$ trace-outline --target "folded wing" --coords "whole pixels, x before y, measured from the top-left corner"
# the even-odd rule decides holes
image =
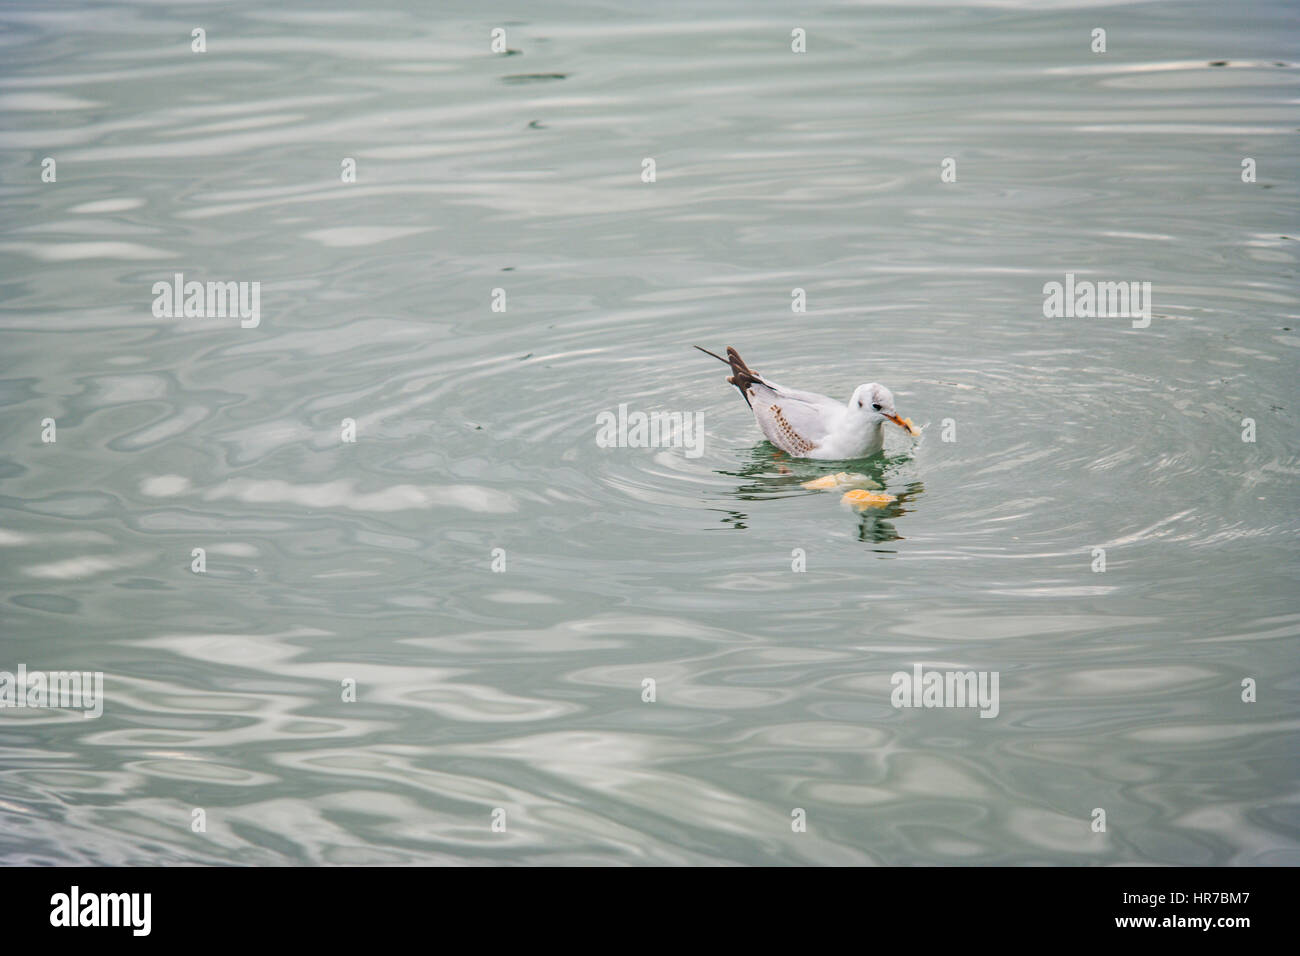
[[[757,421],[766,437],[778,447],[792,455],[804,457],[824,441],[843,414],[844,406],[827,396],[795,389],[789,389],[767,380],[756,380],[749,385],[748,396]]]

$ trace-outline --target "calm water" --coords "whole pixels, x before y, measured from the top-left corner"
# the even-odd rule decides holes
[[[4,4],[0,16],[0,669],[103,671],[106,701],[97,721],[70,710],[0,711],[0,858],[9,863],[377,864],[381,863],[1300,864],[1297,367],[1298,17],[1293,4],[823,5],[794,17],[775,3],[530,3],[426,5],[391,1],[360,13],[350,4]],[[925,433],[915,445],[895,428],[882,459],[845,465],[780,459],[699,345],[738,350],[773,379],[845,398],[862,381],[883,381]],[[891,706],[891,675],[917,665],[1000,674],[1000,713]],[[1153,284],[1150,327],[1122,318],[1043,318],[1043,284],[1076,277]],[[260,325],[229,318],[155,318],[153,283],[185,279],[260,282]],[[703,414],[704,449],[598,447],[595,416],[618,408]],[[846,468],[871,475],[895,501],[859,515],[801,481]],[[514,54],[491,54],[495,26]]]

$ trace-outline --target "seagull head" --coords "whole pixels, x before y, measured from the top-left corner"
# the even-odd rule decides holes
[[[911,434],[912,430],[896,413],[893,395],[888,388],[877,383],[870,383],[859,386],[854,392],[849,404],[849,414],[874,426],[887,421],[893,422]]]

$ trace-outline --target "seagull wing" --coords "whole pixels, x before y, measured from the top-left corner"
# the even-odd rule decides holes
[[[749,384],[748,393],[756,419],[767,438],[787,453],[802,457],[822,443],[834,429],[846,409],[842,404],[824,395],[784,387],[766,380],[756,380]]]

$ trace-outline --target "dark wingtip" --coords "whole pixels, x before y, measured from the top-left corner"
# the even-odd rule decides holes
[[[752,407],[747,390],[752,381],[763,381],[747,367],[734,348],[728,346],[726,350],[728,358],[724,358],[700,346],[693,347],[730,366],[733,375],[726,379],[731,384],[737,387],[748,406]]]
[[[696,345],[694,348],[726,364],[731,364],[728,360],[700,346]]]

